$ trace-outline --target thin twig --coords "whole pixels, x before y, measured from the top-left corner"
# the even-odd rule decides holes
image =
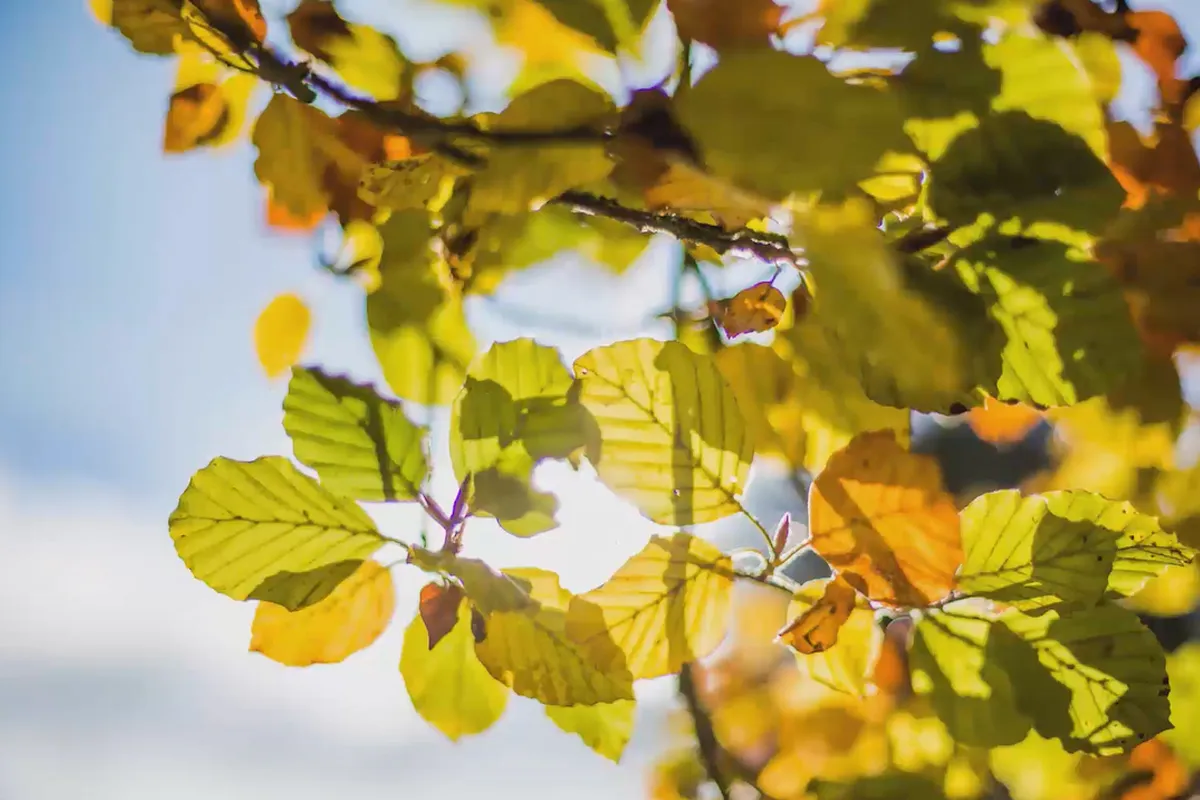
[[[631,226],[643,233],[665,233],[679,240],[708,246],[718,253],[757,258],[771,264],[783,264],[798,267],[799,259],[785,236],[746,229],[729,231],[718,225],[701,222],[671,212],[655,212],[629,208],[610,198],[580,191],[568,191],[552,199],[551,203],[566,207],[577,213],[605,217]]]
[[[720,767],[720,758],[721,748],[714,731],[711,719],[699,700],[694,679],[692,662],[685,662],[680,670],[678,682],[678,691],[685,703],[688,712],[693,722],[701,762],[708,776],[717,787],[723,800],[730,800],[731,796],[728,778],[724,776]]]

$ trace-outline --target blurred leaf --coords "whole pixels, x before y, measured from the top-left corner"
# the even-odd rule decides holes
[[[496,517],[501,526],[515,535],[532,535],[556,527],[557,500],[551,495],[532,488],[533,468],[545,458],[565,459],[584,446],[587,432],[585,412],[570,394],[574,382],[555,349],[537,344],[534,340],[525,338],[495,344],[468,372],[465,385],[453,404],[451,419],[450,452],[456,478],[461,481],[468,475],[475,475],[475,491],[471,511]]]
[[[346,84],[379,100],[392,100],[408,95],[410,91],[411,75],[406,75],[410,66],[399,50],[393,38],[365,25],[350,23],[340,17],[333,3],[328,0],[302,0],[288,16],[287,20],[292,39],[298,47],[332,67]]]
[[[365,501],[415,500],[428,472],[424,443],[426,429],[409,421],[399,403],[379,396],[371,385],[356,383],[316,368],[294,368],[284,404],[283,426],[292,440],[296,458],[316,471],[325,487],[341,495]]]
[[[777,352],[766,346],[748,342],[721,348],[714,356],[714,362],[732,391],[745,420],[750,438],[757,443],[759,452],[765,454],[778,452],[791,462],[794,453],[789,439],[776,432],[771,422],[771,414],[791,395],[796,379],[792,368]]]
[[[419,209],[428,205],[444,192],[464,170],[436,154],[426,153],[383,164],[370,165],[363,174],[358,190],[361,197],[367,202],[378,207],[394,210]]]
[[[475,344],[463,312],[461,298],[446,288],[435,271],[435,255],[431,245],[433,233],[431,216],[424,209],[395,212],[380,229],[384,244],[380,266],[381,286],[366,299],[367,318],[372,345],[389,386],[400,398],[427,405],[448,404],[461,389],[467,366],[474,356]]]
[[[778,325],[786,308],[786,300],[782,293],[769,282],[761,282],[740,291],[732,298],[720,305],[718,320],[721,327],[730,338],[747,333],[759,333],[772,329]]]
[[[618,763],[632,733],[634,724],[635,700],[620,700],[614,702],[594,705],[556,706],[545,706],[546,715],[564,732],[577,734],[584,743],[603,757]]]
[[[731,559],[706,541],[682,532],[669,537],[654,536],[642,551],[631,558],[602,585],[573,599],[567,613],[566,631],[574,639],[582,643],[595,664],[624,665],[635,679],[652,678],[677,673],[683,664],[705,657],[725,638],[734,574]]]
[[[1097,605],[1106,595],[1128,596],[1137,592],[1151,577],[1161,574],[1168,566],[1188,564],[1196,553],[1178,542],[1173,534],[1163,531],[1154,517],[1137,512],[1132,505],[1081,491],[1052,492],[1042,496],[1022,497],[1016,489],[988,493],[976,499],[962,513],[962,536],[966,555],[958,586],[965,593],[988,598],[1021,609],[1035,609],[1062,603]]]
[[[594,348],[575,361],[574,371],[581,386],[580,403],[590,412],[598,427],[598,441],[589,445],[588,456],[602,480],[614,492],[635,504],[648,518],[661,524],[684,525],[718,519],[739,511],[737,495],[745,489],[754,448],[734,395],[711,359],[697,354],[680,343],[640,339]]]
[[[995,387],[983,387],[997,398],[1038,404],[1044,407],[1070,405],[1107,392],[1143,370],[1143,352],[1117,286],[1097,263],[1057,242],[988,238],[960,252],[952,264],[966,288],[985,300],[989,315],[1003,329],[1002,371]]]
[[[354,573],[318,603],[294,612],[270,602],[259,602],[252,625],[250,649],[286,666],[305,666],[321,663],[336,663],[369,646],[381,635],[390,622],[394,609],[395,594],[390,570],[372,560],[364,560]]]
[[[311,313],[306,303],[295,294],[287,293],[276,296],[260,313],[254,325],[254,340],[257,357],[263,370],[270,379],[280,376],[299,360],[306,345],[311,324]]]
[[[832,458],[811,486],[809,501],[809,529],[813,549],[850,584],[875,602],[902,607],[921,607],[944,598],[955,586],[955,574],[964,559],[954,498],[944,490],[939,466],[932,456],[912,454],[900,445],[891,430],[860,434]]]
[[[615,53],[621,47],[631,50],[635,42],[630,39],[643,31],[659,0],[535,0],[563,25],[590,37],[604,50]]]
[[[490,213],[513,214],[528,211],[569,189],[604,179],[614,168],[601,142],[591,143],[545,144],[531,147],[527,144],[497,145],[488,158],[487,165],[473,177],[468,210],[470,216]],[[572,80],[561,79],[539,85],[515,98],[488,126],[494,130],[558,130],[593,127],[599,130],[616,114],[610,97],[597,89]]]
[[[557,574],[536,568],[514,568],[497,572],[482,561],[414,548],[411,561],[426,571],[437,571],[460,579],[470,601],[484,618],[474,645],[480,660],[497,680],[511,687],[516,693],[551,706],[591,705],[633,699],[632,678],[623,663],[598,664],[589,654],[590,649],[566,627],[569,604],[583,602],[561,587]]]
[[[820,598],[799,616],[791,620],[779,633],[780,638],[797,652],[807,655],[826,651],[836,644],[840,630],[849,619],[856,606],[858,595],[854,588],[840,576],[835,576],[826,585]]]
[[[1131,596],[1127,605],[1132,609],[1142,614],[1164,617],[1173,617],[1186,615],[1200,605],[1200,562],[1193,560],[1191,564],[1169,566],[1159,575],[1150,579],[1142,588]]]
[[[1051,609],[1036,617],[1010,611],[1001,616],[1001,623],[1016,636],[996,655],[1017,691],[1016,702],[1022,712],[1032,718],[1038,733],[1060,739],[1068,752],[1081,751],[1104,756],[1124,751],[1169,728],[1168,686],[1164,653],[1152,633],[1141,624],[1134,613],[1115,605],[1105,604],[1066,617]]]
[[[868,87],[850,85],[830,74],[819,60],[767,49],[732,51],[675,102],[679,122],[695,141],[703,161],[711,171],[741,187],[777,199],[791,194],[824,190],[838,192],[873,173],[876,162],[891,148],[904,149],[905,143],[899,108],[891,95]],[[820,117],[820,126],[811,122]]]
[[[266,25],[257,0],[92,0],[93,12],[98,20],[119,30],[138,52],[155,55],[170,55],[182,41],[191,40],[204,42],[218,51],[232,56],[240,52],[242,43],[262,42],[266,35]]]
[[[233,142],[243,128],[250,99],[258,84],[256,76],[228,70],[200,46],[180,47],[180,55],[174,90],[170,99],[164,127],[163,150],[168,153],[181,153],[200,147],[219,147]]]
[[[418,614],[406,629],[399,666],[408,694],[416,711],[427,721],[453,741],[457,741],[463,736],[481,733],[491,727],[502,715],[508,699],[508,688],[492,677],[477,657],[471,629],[471,605],[461,598],[454,608],[458,623],[431,647],[431,639],[422,616]]]
[[[1173,729],[1165,731],[1164,736],[1193,770],[1200,768],[1200,642],[1193,641],[1184,644],[1166,658],[1170,684],[1170,719]]]
[[[290,585],[297,584],[310,589],[313,581],[304,574],[344,561],[366,559],[386,542],[368,516],[352,501],[334,495],[297,470],[286,458],[266,455],[248,463],[219,457],[194,475],[169,520],[170,533],[177,552],[194,576],[215,590],[237,600],[252,598],[274,602],[293,610],[320,600],[325,596],[288,597]],[[274,580],[271,592],[261,591],[262,585],[278,573],[295,573],[287,580]]]
[[[874,615],[864,599],[858,596],[848,617],[838,630],[838,641],[835,647],[809,654],[796,651],[796,663],[801,674],[818,684],[834,691],[855,696],[866,696],[869,671],[879,648],[880,630],[874,619]],[[806,616],[820,601],[835,578],[823,578],[806,582],[791,600],[787,612],[788,620]]]
[[[975,435],[983,441],[998,445],[1016,444],[1024,440],[1028,435],[1043,419],[1042,412],[1022,403],[1004,403],[987,395],[983,405],[971,409],[967,416],[967,421]]]
[[[674,18],[681,39],[701,42],[721,52],[750,47],[771,48],[770,36],[778,32],[784,9],[773,0],[667,0],[667,5]]]

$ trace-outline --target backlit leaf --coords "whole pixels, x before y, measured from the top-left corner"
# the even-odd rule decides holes
[[[811,486],[809,501],[809,529],[813,549],[858,590],[877,602],[896,606],[919,607],[941,599],[955,587],[955,573],[963,559],[958,513],[953,497],[944,490],[938,462],[931,456],[908,453],[889,430],[862,434],[833,456]]]
[[[325,596],[286,597],[290,584],[312,584],[304,574],[346,561],[366,559],[385,543],[372,521],[354,502],[333,495],[280,456],[265,456],[248,463],[219,457],[194,475],[169,520],[169,530],[177,552],[194,576],[222,594],[240,600],[251,598],[278,603],[292,610],[320,601]],[[293,573],[290,580],[276,581],[271,592],[256,591],[278,573]]]
[[[392,100],[408,93],[411,76],[405,76],[409,65],[392,38],[368,26],[345,21],[339,15],[333,3],[326,0],[303,0],[287,17],[290,33],[296,45],[332,67],[346,84],[379,100]]]
[[[973,431],[981,440],[998,445],[1014,444],[1023,440],[1044,419],[1040,411],[1021,403],[1004,403],[989,396],[984,399],[983,406],[972,408],[967,416],[967,421]]]
[[[406,630],[399,665],[406,689],[416,711],[427,721],[453,741],[487,730],[501,717],[507,703],[509,692],[507,687],[493,678],[477,657],[471,629],[471,606],[464,598],[455,607],[457,624],[431,648],[430,635],[420,614],[416,616]]]
[[[931,697],[934,708],[955,739],[967,745],[991,747],[1014,744],[1023,739],[1030,730],[1031,722],[1015,705],[1014,694],[1021,687],[1014,687],[1009,676],[990,655],[989,646],[996,647],[991,640],[995,623],[990,617],[959,605],[945,611],[923,614],[915,626],[910,654],[914,689]]]
[[[1002,369],[996,387],[983,387],[999,399],[1028,402],[1047,407],[1072,404],[1109,391],[1142,370],[1143,351],[1116,283],[1094,260],[1059,243],[995,237],[984,240],[960,253],[952,264],[964,285],[987,303],[989,316],[997,322],[1004,334],[1001,352]]]
[[[590,412],[599,429],[599,442],[587,452],[601,479],[611,489],[634,504],[647,516],[658,523],[683,525],[714,520],[734,513],[741,507],[736,496],[744,490],[754,449],[735,397],[711,359],[701,356],[680,343],[638,339],[595,348],[577,359],[573,369],[581,385],[579,402]]]
[[[839,577],[835,577],[827,584],[821,597],[802,614],[789,622],[779,633],[780,638],[797,652],[807,655],[824,652],[836,644],[840,629],[849,619],[857,604],[858,594],[851,585]]]
[[[292,440],[296,459],[317,471],[323,486],[341,495],[365,501],[415,500],[428,471],[424,442],[425,429],[410,423],[399,403],[379,396],[371,385],[357,383],[312,367],[294,368],[284,404],[283,426]]]
[[[724,639],[734,576],[732,561],[714,546],[690,534],[678,533],[669,538],[654,536],[644,549],[630,559],[602,585],[573,599],[567,614],[566,630],[576,641],[582,642],[591,656],[598,664],[623,664],[636,679],[660,677],[678,672],[682,665],[708,655]]]
[[[450,451],[455,474],[460,481],[470,474],[475,476],[475,491],[471,510],[495,517],[506,530],[517,535],[535,534],[556,526],[553,514],[558,504],[552,495],[535,490],[531,484],[533,467],[544,458],[566,458],[585,445],[585,412],[570,394],[574,381],[562,363],[557,351],[526,338],[495,344],[468,372],[467,380],[452,409]]]
[[[320,602],[294,612],[270,602],[260,602],[252,624],[250,649],[286,666],[305,666],[321,663],[336,663],[369,646],[381,635],[390,622],[394,609],[395,593],[390,571],[373,560],[362,561],[357,571]]]
[[[371,342],[389,387],[400,398],[423,404],[447,404],[460,391],[467,366],[474,355],[475,343],[465,318],[461,300],[444,285],[435,271],[435,254],[430,244],[433,234],[430,214],[423,209],[395,212],[379,230],[384,243],[380,266],[381,286],[366,298],[366,310]]]
[[[452,631],[458,621],[463,592],[457,584],[446,585],[435,582],[423,586],[419,598],[419,615],[428,634],[428,645],[431,650],[447,635]]]
[[[563,25],[589,37],[605,50],[615,53],[621,45],[628,49],[636,43],[631,39],[642,31],[653,11],[658,6],[658,0],[535,0],[538,4],[548,11]]]
[[[1107,594],[1121,596],[1133,595],[1151,578],[1170,566],[1189,563],[1196,553],[1178,542],[1175,536],[1162,530],[1154,517],[1137,512],[1132,505],[1081,491],[1061,491],[1025,497],[1015,490],[991,492],[976,499],[962,512],[962,538],[966,555],[958,586],[965,593],[986,597],[1024,610],[1064,603],[1097,604]]]
[[[1200,642],[1193,641],[1184,644],[1167,657],[1167,666],[1170,682],[1170,718],[1173,729],[1165,732],[1164,737],[1180,754],[1193,770],[1200,766]]]
[[[904,146],[900,111],[892,95],[863,86],[852,86],[831,75],[819,60],[768,49],[731,51],[675,103],[680,123],[694,139],[705,164],[715,174],[771,198],[825,189],[837,191],[872,174],[875,164],[889,148]],[[821,118],[820,126],[811,122]]]
[[[268,377],[273,378],[280,376],[299,360],[307,342],[311,321],[311,313],[306,303],[295,294],[287,293],[275,297],[260,313],[254,325],[254,343],[259,362]]]
[[[1186,615],[1200,605],[1200,563],[1194,562],[1186,565],[1169,566],[1159,575],[1151,579],[1137,592],[1129,598],[1128,607],[1140,613],[1166,617],[1173,617]]]
[[[174,52],[177,39],[187,34],[187,27],[181,16],[180,5],[172,0],[111,0],[106,22],[121,32],[137,52],[158,55],[168,55]]]
[[[545,706],[546,714],[558,727],[567,732],[577,734],[586,745],[611,761],[618,762],[633,731],[635,706],[634,700],[620,700],[615,702],[592,705],[560,706]]]
[[[1110,603],[1068,616],[1060,616],[1054,609],[1033,617],[1010,611],[1001,617],[1002,624],[1016,636],[995,655],[1010,677],[1019,709],[1032,719],[1039,734],[1060,739],[1068,752],[1080,751],[1101,755],[1123,752],[1169,728],[1168,682],[1164,654],[1155,637],[1132,612]]]
[[[781,292],[769,282],[762,282],[742,290],[719,307],[718,321],[727,336],[734,337],[747,333],[757,333],[769,330],[777,326],[786,308],[786,300]]]
[[[439,571],[460,579],[470,601],[483,617],[476,638],[476,653],[489,672],[520,695],[536,699],[548,706],[590,705],[633,699],[632,678],[624,663],[597,663],[584,643],[567,628],[567,609],[581,600],[562,588],[555,573],[533,568],[506,569],[499,573],[481,561],[413,548],[413,562],[427,571]],[[605,652],[611,652],[613,647],[609,638]],[[608,635],[602,631],[596,633],[601,640]]]

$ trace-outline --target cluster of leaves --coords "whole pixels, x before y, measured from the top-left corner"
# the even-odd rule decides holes
[[[262,312],[254,336],[267,374],[291,373],[283,417],[298,463],[276,455],[247,462],[218,458],[194,475],[169,523],[178,553],[196,578],[233,599],[258,601],[251,648],[289,666],[338,661],[376,641],[394,613],[393,567],[405,564],[431,575],[405,636],[399,664],[416,710],[451,738],[488,729],[513,693],[540,701],[556,723],[616,759],[631,731],[635,682],[679,673],[684,687],[727,635],[736,588],[751,585],[791,600],[775,631],[797,656],[784,690],[734,665],[694,719],[699,750],[656,774],[656,793],[690,796],[702,780],[750,782],[767,796],[977,796],[991,775],[1007,782],[1003,752],[1052,748],[1055,758],[1151,759],[1184,699],[1158,643],[1130,608],[1152,579],[1195,572],[1200,470],[1178,469],[1165,453],[1184,418],[1172,353],[1196,342],[1200,165],[1187,135],[1193,83],[1175,76],[1185,41],[1169,15],[1062,0],[823,0],[812,14],[791,17],[772,0],[456,0],[487,11],[497,42],[519,51],[523,66],[499,112],[433,114],[419,98],[419,79],[438,72],[470,98],[470,52],[414,63],[388,34],[344,18],[329,0],[300,0],[281,26],[264,20],[257,0],[92,0],[97,15],[143,53],[179,58],[163,141],[167,153],[222,145],[238,137],[260,83],[276,90],[251,125],[268,226],[305,232],[335,218],[343,241],[329,271],[362,282],[367,330],[391,395],[313,366],[298,366],[311,316],[302,298],[284,294]],[[690,313],[671,309],[680,341],[634,338],[593,348],[566,367],[555,350],[523,338],[479,350],[463,310],[466,297],[491,293],[510,273],[571,250],[624,270],[657,234],[680,242],[680,277],[700,277],[707,303]],[[463,554],[469,521],[485,518],[521,538],[556,528],[557,499],[533,486],[534,467],[551,459],[582,466],[651,521],[669,527],[599,587],[574,595],[541,568],[497,570]],[[1046,417],[1075,437],[1057,470],[1025,488],[954,497],[933,459],[909,451],[912,411],[960,414],[992,441],[1014,441]],[[754,458],[777,459],[811,480],[805,539],[792,543],[786,517],[774,534],[741,505]],[[675,67],[653,87],[611,92],[595,75],[648,47],[652,17],[673,21]],[[408,419],[404,403],[450,407],[450,462],[460,489],[448,512],[428,493],[428,432]],[[1117,47],[1131,47],[1159,82],[1152,138],[1109,111],[1122,79]],[[743,514],[763,533],[765,558],[743,565],[685,528]],[[440,548],[382,532],[359,503],[417,503],[444,534]],[[724,299],[709,291],[704,269],[738,256],[774,264],[774,275]],[[822,557],[833,576],[797,588],[782,571],[807,551]],[[776,744],[769,759],[744,754],[767,731]],[[1089,471],[1099,452],[1117,453],[1111,473]],[[747,709],[767,707],[746,735]],[[701,51],[716,63],[698,76]]]

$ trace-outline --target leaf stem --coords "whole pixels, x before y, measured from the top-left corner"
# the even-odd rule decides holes
[[[777,557],[774,544],[774,536],[757,517],[750,512],[740,500],[736,500],[739,510],[753,525],[761,534],[766,544],[768,564],[775,564]]]
[[[811,537],[806,537],[803,541],[781,553],[778,557],[775,564],[775,568],[781,568],[797,557],[806,550],[811,549]]]

